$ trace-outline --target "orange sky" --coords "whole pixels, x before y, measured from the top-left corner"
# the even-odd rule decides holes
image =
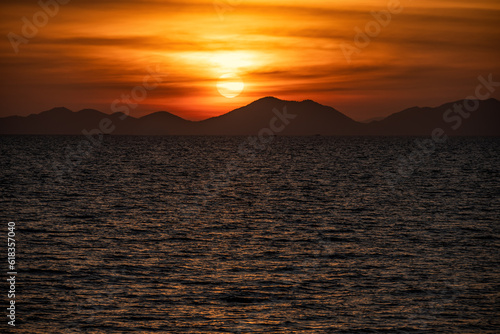
[[[371,12],[385,10],[397,0],[312,0],[308,1],[218,0],[163,1],[147,0],[72,0],[60,6],[57,14],[43,22],[43,14],[37,16],[41,23],[36,34],[17,46],[18,54],[9,40],[13,33],[22,36],[23,16],[31,21],[41,9],[37,0],[2,1],[0,30],[4,37],[0,43],[1,65],[0,116],[32,114],[58,106],[64,106],[74,110],[89,108],[110,112],[112,103],[142,83],[149,69],[158,67],[161,71],[162,85],[148,91],[146,96],[130,114],[137,116],[160,110],[166,110],[188,119],[197,120],[221,114],[265,96],[296,100],[312,99],[335,108],[358,120],[385,115],[413,106],[432,106],[464,98],[474,93],[478,76],[491,74],[500,82],[500,1],[496,0],[400,0],[401,12],[392,14],[386,25],[373,33],[368,45],[364,46],[347,61],[341,46],[355,46],[356,27],[364,30],[367,23],[376,22]],[[239,75],[246,87],[239,96],[231,99],[221,96],[216,86],[219,77],[225,74]],[[500,88],[493,96],[500,99]]]

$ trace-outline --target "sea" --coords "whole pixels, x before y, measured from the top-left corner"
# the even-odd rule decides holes
[[[0,136],[0,208],[3,260],[2,319],[0,332],[5,333],[445,333],[500,333],[500,138],[448,138],[443,144],[416,137],[268,137],[225,137],[109,136],[96,138],[77,136]],[[7,232],[14,231],[15,235],[15,298],[8,297]],[[15,327],[9,324],[9,301],[15,300]]]

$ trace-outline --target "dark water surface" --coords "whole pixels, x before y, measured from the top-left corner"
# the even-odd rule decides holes
[[[498,333],[500,329],[500,138],[457,138],[436,146],[436,151],[417,163],[403,165],[397,160],[415,150],[415,138],[277,138],[268,145],[251,149],[244,137],[105,137],[102,145],[89,151],[85,144],[75,151],[82,137],[48,136],[2,136],[0,170],[3,250],[8,221],[16,221],[17,254],[16,333],[475,333]],[[76,165],[70,171],[64,161],[69,153]],[[7,332],[5,310],[0,332]],[[7,307],[5,283],[2,308]],[[406,177],[395,178],[399,169]],[[89,152],[88,156],[80,160],[81,153]]]

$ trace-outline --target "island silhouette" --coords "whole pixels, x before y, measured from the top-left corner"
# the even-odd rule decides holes
[[[447,103],[437,107],[413,107],[393,114],[385,118],[366,122],[355,121],[334,108],[320,104],[312,100],[296,101],[287,101],[272,97],[265,97],[222,115],[199,121],[189,121],[165,111],[160,111],[138,118],[120,113],[108,114],[92,109],[86,109],[75,112],[63,107],[56,108],[27,116],[12,116],[0,118],[0,134],[79,135],[85,134],[81,131],[96,131],[105,119],[106,127],[104,133],[115,135],[212,135],[233,136],[254,135],[265,129],[270,129],[269,133],[287,136],[311,136],[315,135],[332,136],[428,136],[437,128],[442,129],[449,136],[500,136],[500,101],[495,99],[467,101],[463,100]],[[474,108],[466,110],[472,104]]]

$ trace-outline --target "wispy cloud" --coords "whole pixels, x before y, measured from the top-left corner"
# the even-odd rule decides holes
[[[419,104],[432,104],[460,98],[477,75],[483,73],[500,73],[498,61],[500,54],[500,3],[494,0],[466,1],[434,1],[426,0],[405,2],[405,9],[370,44],[350,65],[346,63],[339,44],[353,40],[356,27],[362,27],[372,18],[372,12],[387,8],[386,0],[292,1],[276,1],[246,0],[225,14],[224,21],[220,20],[213,6],[213,1],[206,0],[182,1],[91,0],[68,2],[27,45],[21,45],[19,54],[14,53],[8,39],[3,37],[0,47],[1,102],[0,115],[29,113],[63,104],[73,109],[85,105],[106,109],[119,91],[135,86],[149,64],[158,63],[169,73],[169,77],[135,113],[161,107],[193,120],[224,112],[259,97],[271,95],[298,100],[312,98],[340,109],[355,118],[386,114],[396,108]],[[21,35],[22,17],[30,19],[40,8],[34,0],[3,1],[0,30],[5,37],[10,31]],[[241,97],[230,100],[220,97],[215,87],[218,77],[228,72],[234,72],[244,79],[246,87]],[[377,104],[369,110],[363,106]]]

